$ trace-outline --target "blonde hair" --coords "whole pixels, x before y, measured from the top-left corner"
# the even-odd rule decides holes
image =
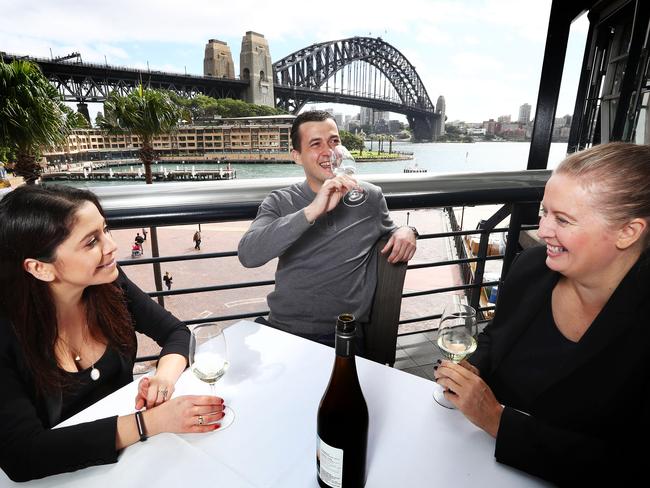
[[[554,174],[571,176],[579,181],[582,187],[591,193],[597,206],[597,210],[606,221],[615,224],[622,224],[636,218],[643,218],[650,225],[650,146],[618,142],[598,145],[570,155],[554,170]],[[650,233],[646,227],[644,239],[646,248],[650,247]]]

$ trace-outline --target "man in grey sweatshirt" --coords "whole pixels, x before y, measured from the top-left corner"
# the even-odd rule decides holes
[[[262,202],[255,219],[239,243],[239,259],[244,267],[258,267],[279,256],[275,289],[267,298],[270,309],[268,322],[276,328],[326,344],[333,345],[335,318],[342,313],[352,313],[362,325],[367,322],[376,284],[376,257],[370,250],[382,235],[392,233],[382,253],[389,253],[388,262],[409,261],[416,251],[416,232],[410,227],[397,227],[390,218],[380,187],[364,182],[363,187],[368,193],[368,199],[362,205],[351,207],[339,204],[343,196],[358,184],[350,175],[335,176],[330,166],[331,149],[341,143],[336,123],[328,112],[312,111],[298,115],[291,128],[292,154],[295,162],[303,167],[306,178],[304,182],[274,191]]]

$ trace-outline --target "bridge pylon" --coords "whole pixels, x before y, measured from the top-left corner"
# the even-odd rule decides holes
[[[438,133],[441,121],[440,114],[436,113],[425,116],[419,115],[408,115],[407,120],[415,141],[431,141],[435,140]]]
[[[89,109],[88,108],[88,104],[84,102],[81,102],[77,103],[77,112],[84,116],[84,117],[92,126],[92,123],[90,119]]]
[[[204,75],[209,76],[234,79],[234,65],[231,51],[229,46],[225,42],[215,39],[210,39],[206,45],[204,57]]]
[[[262,34],[259,34],[252,31],[247,31],[242,40],[240,55],[240,79],[251,81],[244,95],[245,101],[256,104],[275,107],[273,66],[268,43]]]

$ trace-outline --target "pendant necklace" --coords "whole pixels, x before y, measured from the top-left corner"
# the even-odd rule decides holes
[[[90,376],[93,381],[97,381],[100,377],[100,373],[99,369],[95,367],[95,361],[92,361],[91,366]],[[86,321],[86,331],[90,337],[89,325],[87,319]]]
[[[94,381],[96,381],[100,378],[101,374],[99,369],[95,367],[95,360],[91,364],[90,378]],[[61,337],[61,338],[68,348],[74,355],[74,360],[78,370],[80,366],[81,357],[78,352],[73,351],[69,344],[68,344],[66,340]],[[86,321],[86,331],[89,331],[89,327]]]
[[[92,367],[90,374],[90,376],[93,381],[97,381],[100,377],[100,371],[94,365],[90,366]]]

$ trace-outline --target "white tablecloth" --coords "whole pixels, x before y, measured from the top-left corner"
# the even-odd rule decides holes
[[[241,321],[226,330],[230,363],[229,371],[217,384],[217,392],[235,412],[234,424],[227,429],[207,434],[161,434],[125,449],[117,464],[93,467],[28,483],[14,484],[0,471],[0,486],[64,487],[192,487],[209,486],[215,488],[317,488],[315,457],[317,408],[330,376],[334,358],[333,349],[252,322]],[[412,488],[438,486],[469,487],[484,486],[515,487],[548,485],[537,479],[494,461],[494,439],[470,423],[458,411],[445,409],[433,401],[430,381],[362,359],[357,358],[358,373],[370,414],[367,480],[367,488],[406,486]],[[62,426],[118,414],[132,413],[136,389],[135,381],[68,420]],[[175,395],[208,393],[210,388],[186,371],[178,382]]]

